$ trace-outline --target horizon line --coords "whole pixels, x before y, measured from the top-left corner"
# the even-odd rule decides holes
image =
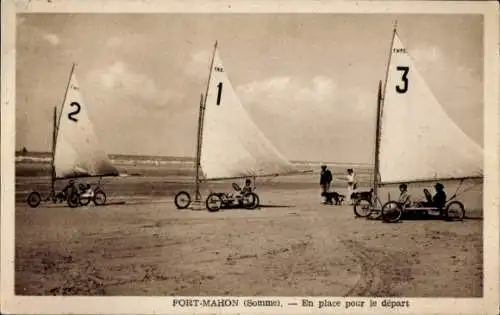
[[[325,163],[323,164],[340,165],[351,165],[370,166],[374,163],[354,162],[345,162],[339,161],[339,162],[319,160],[310,160],[290,159],[289,161],[293,163],[304,163],[304,162],[316,164]],[[196,158],[193,156],[188,156],[166,155],[144,155],[125,153],[108,153],[108,157],[130,156],[131,157],[141,157],[164,158],[173,158],[190,160],[194,160]],[[46,154],[50,156],[51,152],[45,151],[29,151],[29,150],[25,153],[22,152],[22,150],[15,150],[15,157],[36,153],[37,154]]]

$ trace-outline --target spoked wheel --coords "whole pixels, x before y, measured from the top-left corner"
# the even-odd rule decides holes
[[[445,211],[445,218],[448,220],[455,220],[460,221],[464,219],[465,213],[464,206],[461,202],[457,201],[453,201],[446,206]]]
[[[364,199],[360,199],[356,201],[354,205],[354,214],[358,217],[366,217],[370,215],[371,214],[372,204],[369,200]]]
[[[92,198],[93,197],[87,196],[83,196],[81,195],[79,199],[79,202],[81,206],[86,206],[91,202]]]
[[[398,203],[394,201],[390,201],[383,205],[381,212],[382,220],[386,222],[393,223],[397,222],[401,219],[403,212],[403,210],[399,203]]]
[[[252,192],[251,192],[242,196],[243,200],[242,199],[243,204],[243,207],[247,209],[254,209],[258,207],[260,203],[260,201],[258,195]]]
[[[191,200],[190,195],[186,191],[182,191],[178,193],[175,196],[174,202],[178,210],[179,209],[185,209],[190,206]]]
[[[34,208],[38,207],[41,201],[41,194],[35,191],[29,194],[27,198],[27,203],[28,203],[30,207]]]
[[[99,190],[94,191],[94,194],[93,201],[96,206],[100,206],[105,204],[106,200],[106,195],[103,190],[97,189]]]
[[[80,202],[79,203],[80,197],[79,199],[79,194],[75,192],[71,193],[70,194],[68,197],[67,203],[69,207],[74,208],[78,207]]]
[[[212,193],[207,197],[206,204],[207,209],[211,212],[214,212],[219,211],[222,205],[222,201],[220,196],[218,194]]]

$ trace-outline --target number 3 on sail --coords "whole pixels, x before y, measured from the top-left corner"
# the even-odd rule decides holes
[[[398,66],[397,69],[399,71],[403,71],[403,73],[401,79],[403,82],[403,87],[401,87],[398,85],[396,85],[396,91],[399,93],[406,93],[408,89],[408,80],[407,76],[409,71],[409,67],[403,66]]]

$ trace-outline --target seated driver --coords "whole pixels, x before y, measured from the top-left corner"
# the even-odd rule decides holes
[[[441,209],[445,206],[447,198],[446,194],[444,191],[444,187],[441,183],[437,183],[434,187],[436,191],[435,195],[434,195],[430,201],[420,203],[421,206],[428,207],[432,207],[436,208]]]
[[[238,199],[241,199],[242,196],[248,193],[250,193],[252,192],[251,181],[250,179],[246,179],[245,181],[245,185],[242,187],[240,191],[238,191],[236,196],[234,196]]]
[[[82,197],[92,197],[93,193],[93,191],[90,184],[87,184],[84,186]]]
[[[435,207],[440,209],[444,207],[446,203],[447,197],[445,192],[444,191],[444,185],[440,184],[442,183],[438,183],[433,187],[435,187],[436,193],[433,197],[433,204]]]
[[[241,193],[242,195],[245,194],[250,193],[252,192],[251,181],[250,179],[246,179],[245,182],[245,186],[241,189]]]

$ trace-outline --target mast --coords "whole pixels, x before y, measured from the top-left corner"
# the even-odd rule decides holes
[[[71,83],[71,79],[73,75],[74,70],[76,66],[76,63],[73,63],[72,66],[68,80],[60,110],[59,117],[57,117],[57,110],[55,106],[54,109],[54,119],[53,134],[52,157],[52,189],[54,189],[54,183],[56,179],[55,168],[55,151],[57,142],[58,130],[63,111],[67,96],[67,93]]]
[[[206,87],[205,96],[201,95],[199,117],[198,126],[197,141],[196,164],[195,193],[195,201],[197,202],[201,201],[201,196],[199,187],[200,185],[201,155],[203,131],[204,116],[207,99],[208,94],[210,85],[210,81],[212,73],[215,56],[216,51],[217,47],[217,41],[215,41],[211,63]]]
[[[202,93],[200,96],[200,104],[198,124],[197,143],[196,155],[195,166],[196,175],[195,180],[195,201],[200,201],[201,199],[201,195],[199,191],[200,177],[199,175],[200,171],[201,146],[202,134],[202,126],[204,114],[204,98]]]
[[[395,37],[397,30],[397,19],[394,24],[393,32],[392,37],[390,49],[389,53],[388,62],[386,67],[385,80],[384,84],[383,95],[385,96],[386,92],[386,88],[388,79],[388,76],[390,64],[394,42]],[[384,98],[386,97],[382,97],[382,100],[384,100]]]
[[[375,152],[375,158],[374,181],[374,197],[377,198],[378,196],[378,187],[380,183],[379,176],[380,178],[379,169],[379,159],[380,141],[381,125],[381,121],[383,113],[383,108],[388,80],[388,76],[392,54],[395,36],[397,31],[397,19],[394,24],[394,25],[389,54],[384,81],[384,87],[381,91],[381,83],[379,80],[379,87],[377,109],[376,131]]]
[[[378,94],[377,100],[376,123],[375,147],[375,159],[373,183],[374,195],[375,197],[378,196],[379,174],[379,160],[380,138],[380,126],[382,95],[382,81],[379,81]]]
[[[55,167],[54,163],[55,149],[56,138],[57,118],[57,106],[54,106],[53,115],[53,119],[52,138],[52,142],[51,153],[52,157],[51,180],[51,191],[54,195],[55,189]]]

